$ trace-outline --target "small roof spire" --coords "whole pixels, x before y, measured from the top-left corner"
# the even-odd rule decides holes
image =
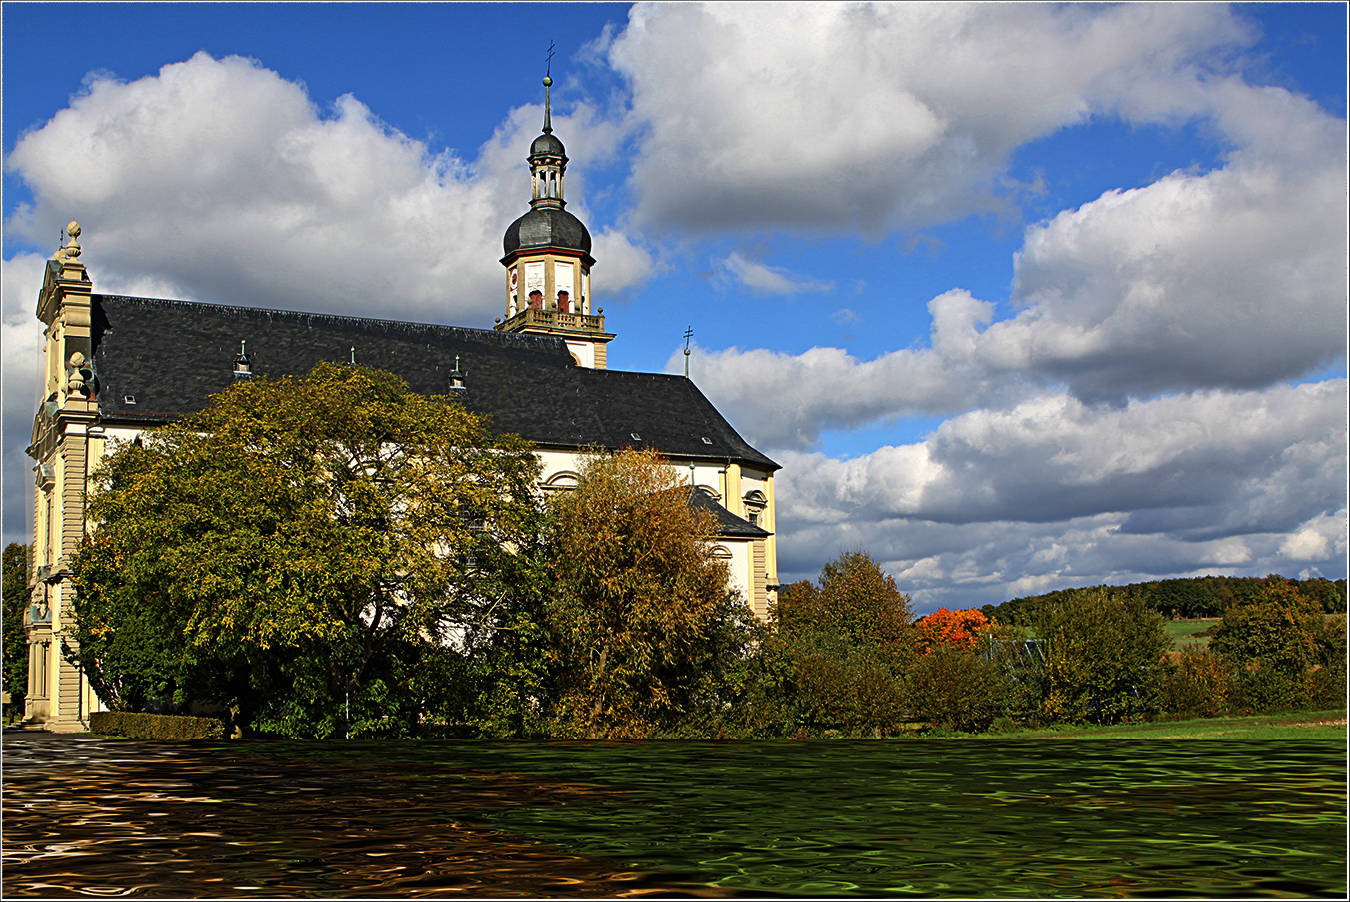
[[[544,134],[552,134],[551,119],[551,106],[550,91],[552,83],[551,74],[551,60],[554,54],[554,44],[551,40],[547,55],[546,66],[546,75],[543,80],[543,84],[546,90],[546,97],[543,130]]]

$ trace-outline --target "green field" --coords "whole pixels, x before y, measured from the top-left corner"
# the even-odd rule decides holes
[[[1169,620],[1164,625],[1167,637],[1172,639],[1176,650],[1182,651],[1192,647],[1203,649],[1208,646],[1209,636],[1199,637],[1194,635],[1222,621],[1218,619],[1196,619],[1194,620]]]

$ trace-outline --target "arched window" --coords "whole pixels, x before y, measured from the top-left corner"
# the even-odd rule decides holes
[[[547,492],[575,490],[579,483],[579,474],[573,471],[561,471],[554,474],[542,483],[541,488]]]
[[[767,506],[767,498],[760,490],[752,490],[743,496],[746,513],[746,519],[753,525],[760,526],[763,512]]]

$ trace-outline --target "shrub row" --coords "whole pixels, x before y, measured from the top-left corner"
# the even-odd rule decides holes
[[[90,731],[95,734],[136,739],[168,740],[223,739],[225,735],[224,722],[214,718],[122,712],[95,712],[90,715]]]

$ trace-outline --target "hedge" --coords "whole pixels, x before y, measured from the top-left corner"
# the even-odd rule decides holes
[[[225,738],[225,726],[222,721],[214,718],[120,712],[95,712],[90,714],[90,732],[101,735],[138,739],[172,740],[221,739]]]

